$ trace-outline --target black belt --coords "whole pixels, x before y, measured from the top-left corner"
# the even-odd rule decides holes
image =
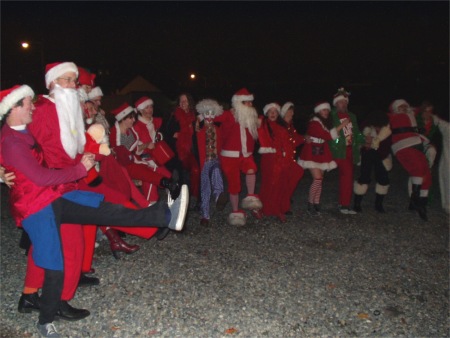
[[[418,128],[416,127],[404,127],[400,128],[396,128],[392,129],[392,133],[395,134],[407,133],[408,132],[418,133]]]

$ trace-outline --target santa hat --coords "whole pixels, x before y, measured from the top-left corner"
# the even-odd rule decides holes
[[[326,109],[331,110],[331,107],[329,103],[327,102],[319,102],[321,103],[317,103],[314,108],[314,113],[319,113],[321,110]]]
[[[123,103],[121,106],[112,111],[112,114],[115,115],[116,120],[119,121],[120,121],[125,117],[131,113],[134,112],[134,109],[126,103]]]
[[[266,105],[265,105],[263,109],[264,115],[267,116],[268,111],[273,108],[276,108],[279,114],[281,107],[280,109],[280,105],[276,103],[270,103]]]
[[[96,86],[98,87],[94,87],[88,94],[88,98],[90,99],[93,99],[97,97],[104,96],[102,91],[100,87]]]
[[[286,102],[281,108],[280,114],[283,119],[289,109],[293,108],[294,106],[295,105],[291,102]]]
[[[340,88],[339,88],[337,92],[333,97],[333,106],[336,106],[336,103],[341,100],[346,100],[348,103],[349,101],[348,97],[350,96],[350,92],[348,92],[342,87]]]
[[[221,115],[223,112],[223,107],[219,105],[217,101],[210,99],[204,99],[197,103],[196,108],[197,112],[202,115],[204,116],[206,115],[214,117],[217,116]]]
[[[248,101],[252,101],[254,100],[254,96],[245,88],[242,88],[234,94],[232,98],[232,102],[239,102]]]
[[[398,99],[396,100],[395,100],[391,103],[390,108],[391,113],[396,113],[398,112],[398,108],[402,105],[406,105],[405,104],[409,107],[409,105],[407,101],[403,99]]]
[[[45,77],[46,87],[48,90],[52,81],[53,81],[64,74],[68,72],[75,72],[78,77],[78,69],[76,65],[72,62],[57,62],[55,63],[49,64],[47,65],[45,70],[46,72]]]
[[[80,67],[78,67],[79,76],[78,79],[79,84],[82,85],[94,86],[94,80],[96,76],[96,74],[93,74],[89,72],[84,68]]]
[[[4,90],[0,92],[0,121],[6,113],[12,108],[14,107],[17,102],[24,98],[28,96],[34,97],[34,93],[32,89],[27,85],[17,85],[9,89]]]
[[[135,102],[135,105],[136,109],[141,110],[142,110],[148,106],[151,105],[153,105],[153,100],[146,96],[143,96]]]

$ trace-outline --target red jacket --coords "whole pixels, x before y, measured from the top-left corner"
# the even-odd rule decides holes
[[[176,141],[176,150],[179,158],[181,159],[185,158],[188,154],[192,152],[193,141],[192,139],[194,132],[194,125],[193,125],[196,120],[196,115],[192,112],[187,113],[182,109],[179,106],[174,113],[174,116],[180,127]]]

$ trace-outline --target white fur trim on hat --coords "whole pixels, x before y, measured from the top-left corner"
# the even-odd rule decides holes
[[[289,109],[293,108],[294,106],[295,105],[291,102],[286,102],[281,108],[280,114],[283,119]]]
[[[321,110],[326,109],[331,110],[331,107],[329,103],[327,102],[323,102],[325,103],[321,103],[314,107],[314,111],[315,113],[319,113]]]
[[[131,113],[135,111],[131,106],[129,106],[123,110],[115,116],[115,117],[117,121],[121,121],[124,117]]]
[[[408,102],[406,100],[402,99],[398,99],[398,100],[393,101],[391,105],[391,112],[396,113],[398,112],[398,107],[402,106],[400,105],[405,105],[405,104],[409,106]]]
[[[147,107],[147,106],[152,105],[154,104],[152,98],[151,100],[150,98],[146,100],[141,103],[137,106],[135,107],[139,110],[142,110]]]
[[[104,96],[104,95],[100,87],[96,86],[98,87],[94,87],[88,94],[88,98],[90,99],[93,99],[100,96]]]
[[[232,100],[232,102],[236,102],[253,101],[254,99],[254,98],[253,94],[249,94],[251,95],[233,95]]]
[[[27,85],[23,85],[12,91],[6,96],[3,99],[0,103],[0,121],[6,113],[19,101],[24,98],[28,96],[34,97],[34,93],[32,89]]]
[[[78,69],[76,65],[72,62],[64,62],[59,64],[48,70],[46,74],[45,75],[46,88],[49,89],[51,82],[53,81],[60,76],[68,72],[74,72],[78,77]]]
[[[280,113],[280,109],[281,109],[279,105],[280,104],[274,103],[270,103],[266,105],[265,105],[263,109],[264,115],[267,116],[268,111],[273,108],[277,108],[275,109],[277,110],[279,114]]]
[[[333,106],[336,106],[336,103],[341,100],[347,100],[345,101],[349,102],[349,100],[347,96],[341,95],[337,95],[339,96],[334,97],[333,102]]]

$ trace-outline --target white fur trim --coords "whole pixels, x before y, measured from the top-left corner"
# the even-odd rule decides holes
[[[250,196],[248,195],[243,199],[241,203],[241,207],[244,209],[251,210],[258,210],[262,209],[262,203],[260,199],[256,196]]]
[[[411,147],[415,145],[421,144],[422,142],[421,138],[418,136],[414,136],[403,139],[391,145],[392,150],[394,154],[400,150],[404,149],[405,148]]]
[[[319,113],[321,110],[326,109],[331,110],[331,106],[330,105],[328,102],[325,102],[320,104],[316,106],[315,105],[314,111],[315,113]]]
[[[277,110],[279,114],[280,113],[280,109],[281,109],[279,105],[276,103],[270,103],[266,105],[265,105],[263,109],[263,112],[266,117],[268,112],[268,111],[273,108],[277,108],[275,109]]]
[[[231,225],[238,226],[242,226],[246,224],[246,216],[244,213],[240,212],[233,212],[229,214],[228,219],[228,223]]]
[[[420,190],[420,197],[428,197],[429,191],[430,190]]]
[[[341,100],[346,100],[348,103],[349,101],[348,97],[347,97],[343,95],[340,95],[336,96],[333,100],[333,106],[336,106],[336,103]]]
[[[131,113],[135,111],[132,107],[129,106],[126,108],[118,114],[115,117],[117,121],[121,121],[124,117]]]
[[[32,89],[27,85],[22,85],[3,98],[3,99],[0,103],[0,121],[4,115],[19,101],[24,98],[28,96],[34,97],[34,93]]]
[[[358,195],[365,195],[367,192],[368,188],[368,184],[360,184],[356,181],[354,181],[354,189],[353,189],[355,194]]]
[[[336,128],[332,128],[330,131],[330,134],[333,140],[336,140],[339,136]]]
[[[394,100],[391,104],[390,108],[392,113],[398,113],[398,107],[405,104],[409,106],[408,102],[406,100],[402,99],[397,99],[399,100]]]
[[[232,100],[232,102],[237,102],[252,101],[254,100],[254,96],[251,94],[249,95],[233,95]]]
[[[261,147],[260,149],[259,147],[258,153],[262,154],[275,153],[276,153],[276,149],[269,147]]]
[[[120,138],[120,127],[118,122],[116,120],[115,124],[116,134],[116,145],[119,146],[121,145]]]
[[[410,177],[412,184],[419,185],[421,185],[423,182],[423,178],[421,177]]]
[[[289,109],[294,107],[294,104],[291,102],[286,102],[281,108],[280,114],[283,119]]]
[[[135,107],[139,110],[142,110],[147,107],[147,106],[152,105],[154,104],[152,99],[148,99],[144,101],[137,106]]]
[[[79,75],[77,66],[72,62],[64,62],[57,65],[55,66],[48,71],[45,75],[46,88],[49,89],[51,82],[53,81],[60,76],[68,72],[75,72],[77,76]]]
[[[221,150],[221,155],[225,157],[227,157],[238,158],[240,154],[239,151],[225,150]]]
[[[326,163],[320,163],[312,161],[306,161],[299,159],[297,162],[301,167],[305,169],[316,168],[326,171],[329,171],[334,169],[338,166],[337,165],[335,161],[333,161]]]
[[[389,185],[381,185],[377,183],[375,187],[375,192],[380,195],[385,195],[387,194],[389,189]]]
[[[104,96],[104,95],[100,87],[96,86],[98,87],[94,87],[88,94],[88,98],[91,99],[93,99],[97,97],[101,97]]]

